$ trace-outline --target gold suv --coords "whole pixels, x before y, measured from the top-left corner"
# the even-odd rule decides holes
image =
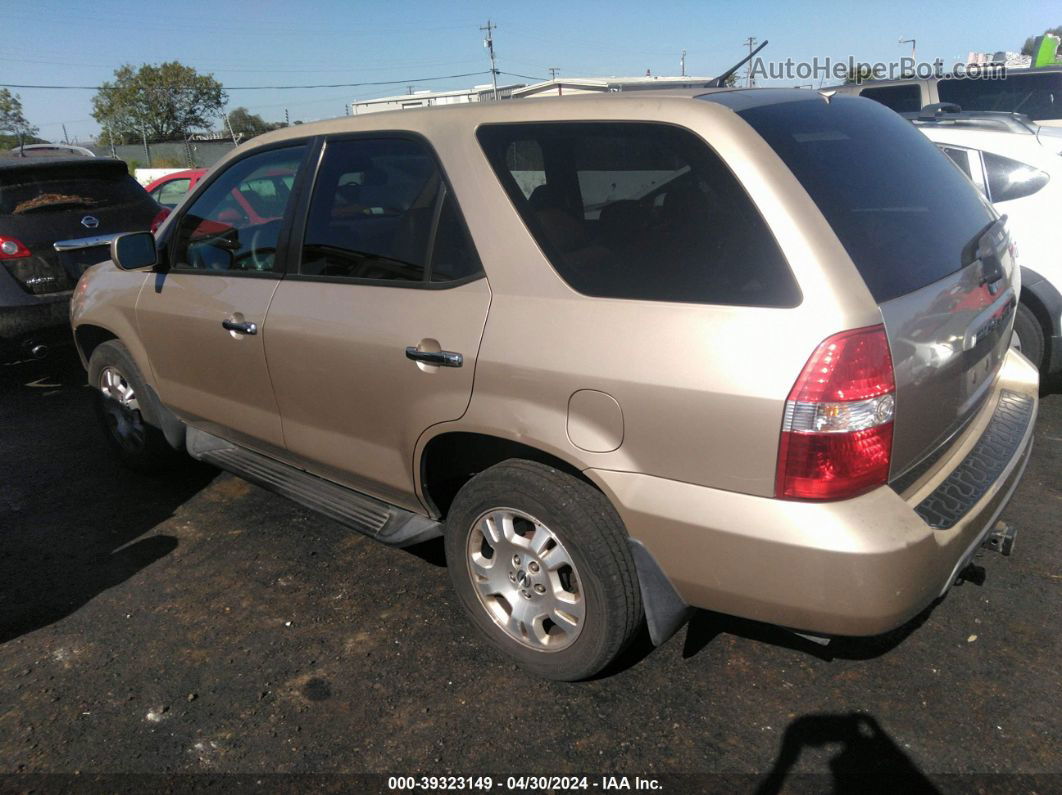
[[[905,623],[946,591],[994,525],[1028,461],[1039,379],[1029,362],[1008,348],[1020,278],[1004,223],[956,168],[914,127],[874,101],[799,90],[734,90],[500,102],[345,118],[275,131],[235,150],[178,206],[156,234],[123,235],[112,243],[112,260],[85,273],[72,305],[75,334],[111,445],[133,467],[160,468],[179,450],[238,474],[387,544],[403,547],[442,535],[458,599],[487,640],[537,674],[565,680],[591,676],[615,657],[645,620],[656,644],[670,636],[694,607],[721,611],[824,637],[883,633]]]

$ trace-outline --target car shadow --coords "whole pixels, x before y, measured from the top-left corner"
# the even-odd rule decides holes
[[[129,473],[112,458],[98,427],[84,373],[73,350],[61,350],[47,360],[0,364],[0,574],[0,643],[6,642],[72,614],[102,592],[122,582],[173,551],[178,543],[175,537],[152,531],[184,502],[211,482],[217,470],[190,465],[158,478]]]
[[[916,793],[938,793],[938,789],[889,736],[873,717],[864,713],[854,712],[847,714],[808,714],[794,719],[786,729],[778,755],[769,773],[758,785],[755,791],[758,795],[774,795],[788,789],[787,778],[792,778],[802,754],[806,749],[824,749],[834,752],[827,762],[833,783],[829,786],[815,786],[816,791],[831,790],[836,793],[877,791],[886,788],[891,792]],[[816,770],[794,774],[800,778],[822,775]]]

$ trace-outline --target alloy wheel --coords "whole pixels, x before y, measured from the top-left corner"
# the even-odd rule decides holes
[[[536,651],[555,652],[567,648],[578,638],[586,619],[585,597],[578,571],[570,554],[556,534],[542,522],[524,512],[508,508],[497,508],[483,513],[476,519],[468,536],[466,559],[471,580],[479,601],[495,623],[508,637]]]

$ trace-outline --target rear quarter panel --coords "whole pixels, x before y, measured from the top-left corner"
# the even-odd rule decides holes
[[[803,293],[803,303],[792,309],[774,309],[591,298],[575,293],[555,272],[510,203],[470,129],[456,114],[434,113],[432,129],[424,131],[441,156],[486,269],[494,296],[479,356],[472,400],[463,419],[435,426],[423,435],[417,454],[433,436],[448,431],[477,431],[516,440],[551,452],[579,467],[636,472],[753,494],[772,496],[783,404],[804,363],[821,340],[838,330],[881,323],[880,313],[839,242],[802,187],[771,150],[736,114],[715,104],[676,98],[641,98],[582,106],[584,101],[573,97],[568,104],[552,105],[548,114],[531,102],[525,112],[528,121],[590,119],[652,121],[682,125],[703,137],[737,174],[780,243]],[[619,403],[623,418],[623,442],[612,452],[593,453],[580,449],[568,438],[566,423],[570,396],[580,389],[603,391]]]

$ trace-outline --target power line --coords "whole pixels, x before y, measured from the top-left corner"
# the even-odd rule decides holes
[[[285,90],[339,88],[349,88],[406,84],[469,77],[490,74],[495,70],[480,71],[431,77],[385,81],[372,81],[349,83],[303,85],[245,86],[222,86],[226,91],[249,90]],[[100,90],[101,86],[50,85],[34,84],[0,84],[3,88],[32,89],[84,90]],[[524,77],[519,75],[512,76]]]

